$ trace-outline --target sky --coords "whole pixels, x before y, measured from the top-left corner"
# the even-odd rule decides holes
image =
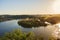
[[[55,13],[60,13],[60,1],[58,0],[0,0],[0,15],[4,14],[17,15],[26,15],[26,14],[30,15],[34,14],[32,15],[37,14],[55,14],[53,13],[57,14]],[[57,4],[58,4],[58,5],[57,6]]]

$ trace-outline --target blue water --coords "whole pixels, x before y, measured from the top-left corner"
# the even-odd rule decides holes
[[[42,27],[42,26],[34,28],[35,27],[31,28],[25,28],[19,25],[18,26],[18,21],[20,20],[9,20],[11,21],[0,22],[0,36],[4,35],[5,33],[10,32],[16,29],[19,29],[23,31],[24,32],[28,32],[33,31],[37,36],[41,35],[45,37],[43,38],[46,39],[50,36],[48,35],[51,35],[55,29],[55,26],[50,25],[46,27]]]
[[[30,31],[31,31],[31,28],[23,28],[22,26],[18,25],[18,20],[12,20],[10,21],[0,22],[0,35],[2,35],[6,33],[6,32],[10,32],[14,30],[19,28],[20,29],[23,31],[27,31],[25,32]]]
[[[4,35],[6,32],[10,32],[16,29],[20,29],[24,32],[28,32],[32,31],[38,35],[36,36],[43,35],[46,40],[49,36],[50,35],[53,33],[56,28],[54,27],[56,26],[50,25],[46,27],[42,27],[42,26],[34,28],[35,27],[31,28],[25,28],[19,25],[18,26],[18,21],[20,20],[9,20],[11,21],[0,22],[0,36]]]

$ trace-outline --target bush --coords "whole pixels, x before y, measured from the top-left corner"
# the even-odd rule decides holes
[[[32,32],[26,33],[24,33],[18,29],[18,30],[13,31],[9,33],[7,33],[2,37],[0,39],[3,40],[33,40],[34,35],[33,34]]]
[[[43,36],[39,35],[40,36],[36,36],[33,32],[25,33],[18,29],[18,30],[13,31],[9,33],[7,33],[3,36],[0,38],[0,40],[45,40]],[[51,35],[49,38],[49,40],[55,40],[55,37],[54,39]]]

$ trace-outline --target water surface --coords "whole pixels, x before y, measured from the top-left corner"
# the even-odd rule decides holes
[[[45,27],[44,26],[36,27],[29,28],[25,28],[19,25],[18,26],[18,21],[20,20],[12,20],[10,21],[0,22],[0,35],[2,35],[6,33],[6,32],[10,32],[14,30],[19,28],[20,29],[24,32],[28,32],[32,31],[36,33],[35,34],[44,36],[47,40],[47,37],[53,33],[56,28],[55,25],[49,25]]]

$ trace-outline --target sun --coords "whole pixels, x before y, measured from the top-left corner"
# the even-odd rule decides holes
[[[52,6],[52,9],[54,13],[60,13],[60,0],[55,0]]]

